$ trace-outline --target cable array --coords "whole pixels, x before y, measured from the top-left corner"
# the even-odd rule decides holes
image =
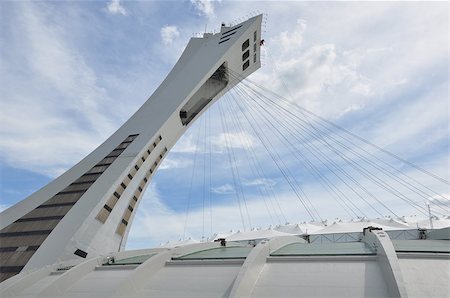
[[[234,87],[226,91],[222,100],[214,104],[197,123],[197,139],[186,210],[186,216],[183,238],[185,238],[192,198],[193,180],[200,160],[197,156],[201,138],[203,142],[203,162],[201,203],[202,209],[202,242],[205,238],[206,210],[209,206],[210,233],[213,233],[213,187],[219,183],[213,177],[214,170],[213,137],[223,136],[222,148],[227,160],[235,200],[243,230],[253,229],[255,216],[248,204],[255,200],[261,200],[267,213],[267,217],[272,225],[288,223],[289,219],[300,222],[306,219],[326,224],[323,201],[327,209],[337,207],[347,218],[356,219],[387,216],[401,219],[398,205],[408,207],[421,215],[429,216],[426,203],[430,198],[446,199],[443,195],[415,177],[418,172],[443,185],[450,185],[447,180],[384,149],[332,122],[271,91],[251,80],[229,70],[229,85]],[[287,216],[285,210],[290,209],[280,197],[287,194],[298,202],[298,217]],[[438,202],[433,205],[433,215],[449,215],[449,206]],[[317,198],[310,185],[317,185],[326,192],[327,198]],[[255,184],[245,185],[250,180],[259,181]],[[248,140],[247,135],[253,136],[254,140]],[[256,185],[256,192],[249,188]]]

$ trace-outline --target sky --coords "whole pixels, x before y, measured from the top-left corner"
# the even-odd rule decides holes
[[[134,113],[159,85],[174,65],[191,37],[218,30],[221,23],[235,24],[259,13],[264,13],[262,68],[250,77],[252,81],[397,155],[449,180],[449,2],[341,2],[259,1],[114,1],[19,1],[1,1],[0,6],[0,175],[0,211],[25,198],[71,167],[98,146]],[[220,108],[231,112],[238,107],[233,101],[244,88],[224,97],[193,125],[170,152],[150,183],[138,210],[127,243],[129,249],[149,247],[170,240],[191,237],[199,240],[214,233],[268,226],[288,222],[301,222],[310,220],[284,177],[273,163],[260,140],[242,118],[221,124]],[[324,219],[350,218],[326,198],[327,194],[312,176],[306,174],[305,168],[272,132],[266,134],[279,141],[277,153],[311,198]],[[448,204],[449,187],[392,159],[386,160],[441,195],[442,204]],[[398,214],[407,215],[415,213],[394,198],[387,197],[380,190],[373,188]],[[248,164],[249,156],[258,158],[265,175],[251,175]],[[276,198],[270,201],[260,194],[263,189],[274,189]],[[240,175],[240,185],[235,184],[232,173]],[[245,105],[247,113],[255,107]],[[229,153],[237,155],[233,162]],[[332,175],[322,168],[324,175]],[[239,201],[239,187],[243,190]]]

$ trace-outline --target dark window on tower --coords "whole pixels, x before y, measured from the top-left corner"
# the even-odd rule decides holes
[[[253,46],[253,51],[256,52],[257,47],[255,42]]]
[[[253,62],[256,63],[257,59],[256,53],[255,53],[253,58]]]
[[[88,253],[82,250],[78,249],[74,252],[74,254],[83,258],[86,258],[88,254]]]
[[[221,44],[231,39],[229,38],[227,38],[222,40],[217,44]]]
[[[243,51],[248,48],[250,43],[248,38],[242,45],[242,51]]]
[[[254,41],[258,40],[257,39],[257,31],[254,31]]]
[[[248,59],[243,65],[243,71],[244,71],[248,68],[250,63]]]
[[[106,204],[105,204],[103,208],[110,212],[112,212],[112,208]]]
[[[249,50],[248,50],[242,54],[242,61],[245,61],[249,56]]]

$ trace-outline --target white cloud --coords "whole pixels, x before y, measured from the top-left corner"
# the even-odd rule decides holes
[[[213,17],[215,13],[214,10],[214,1],[206,0],[191,0],[191,3],[199,13],[201,15],[203,15],[207,17]]]
[[[372,130],[372,139],[375,144],[385,147],[394,145],[402,147],[406,151],[417,151],[420,149],[425,149],[437,140],[446,138],[448,135],[448,111],[445,107],[446,103],[442,102],[443,95],[448,89],[447,82],[440,85],[434,85],[434,89],[425,94],[416,96],[414,101],[410,101],[406,106],[394,111],[387,111],[384,116],[383,121],[377,124]],[[410,146],[406,145],[408,142],[412,142]],[[391,146],[388,150],[394,150]],[[428,137],[423,138],[424,134]],[[417,142],[418,138],[422,141]],[[398,152],[399,149],[394,149]]]
[[[217,136],[212,137],[212,143],[216,146],[222,149],[228,147],[247,149],[255,147],[257,143],[254,137],[250,134],[246,132],[242,131],[237,133],[221,133]]]
[[[115,14],[128,15],[128,13],[126,9],[121,5],[120,0],[110,0],[112,1],[108,3],[107,7],[108,11],[112,14]]]
[[[63,28],[46,20],[45,13],[38,9],[33,9],[33,4],[22,4],[22,18],[18,30],[22,30],[20,43],[12,44],[11,48],[23,48],[28,50],[15,53],[21,60],[19,65],[15,60],[5,59],[0,72],[4,80],[1,87],[3,98],[0,113],[0,136],[2,140],[0,147],[2,158],[11,165],[51,176],[56,176],[87,154],[113,131],[112,116],[115,112],[109,115],[110,100],[104,88],[98,86],[96,74],[76,48],[68,46],[65,36],[70,36]],[[16,71],[19,66],[22,71]]]
[[[443,206],[448,208],[449,206],[450,208],[450,195],[444,193],[438,196],[437,194],[428,200],[430,204],[431,208],[436,208],[436,206]],[[434,204],[435,206],[433,206]]]
[[[274,179],[262,178],[256,178],[258,179],[253,179],[251,180],[247,179],[243,179],[243,185],[248,186],[259,186],[264,185],[269,186],[273,186],[277,183],[276,182]]]
[[[140,208],[134,220],[134,224],[130,232],[128,243],[137,243],[151,239],[156,239],[162,241],[172,239],[178,239],[183,230],[184,222],[183,213],[177,214],[173,211],[161,201],[160,196],[156,188],[155,184],[151,184],[147,189],[142,200]],[[159,243],[153,243],[153,245],[157,245]]]
[[[185,168],[193,166],[193,162],[191,159],[179,158],[173,158],[167,157],[163,162],[159,168],[161,170],[170,170],[174,169]]]
[[[171,152],[180,153],[193,153],[200,150],[197,148],[196,141],[194,141],[194,136],[192,133],[186,132],[180,139],[176,144],[171,151]]]
[[[234,192],[234,187],[230,184],[226,184],[216,187],[212,187],[211,191],[214,193],[219,194],[229,194]]]
[[[169,45],[173,43],[174,40],[180,36],[180,34],[176,26],[168,25],[165,26],[161,28],[161,36],[162,40],[165,45]]]
[[[295,51],[298,51],[302,45],[304,37],[303,36],[306,31],[307,27],[307,21],[302,19],[297,19],[295,29],[292,31],[283,31],[276,37],[275,42],[279,43],[280,48],[284,53],[288,53],[290,54]]]
[[[280,91],[300,103],[305,107],[322,115],[329,117],[341,116],[347,111],[363,108],[368,97],[374,93],[371,80],[358,71],[350,57],[343,58],[334,44],[326,44],[316,45],[300,50],[298,42],[302,38],[286,40],[285,36],[290,34],[284,32],[276,38],[283,46],[284,51],[274,62],[277,68],[278,75],[275,81]],[[294,36],[303,34],[303,26],[299,31],[292,32]],[[267,76],[268,81],[272,76]],[[289,93],[285,88],[289,88]]]

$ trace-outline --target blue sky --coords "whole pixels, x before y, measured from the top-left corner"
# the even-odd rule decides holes
[[[292,100],[298,104],[443,177],[449,178],[449,93],[448,2],[352,2],[166,1],[114,1],[40,2],[1,2],[0,63],[0,153],[1,179],[0,202],[2,210],[26,197],[72,166],[100,144],[134,113],[160,83],[176,62],[188,40],[195,34],[218,29],[221,22],[236,23],[259,11],[267,14],[264,37],[266,41],[262,68],[250,79]],[[197,121],[169,154],[145,194],[130,234],[128,248],[146,247],[185,236],[199,239],[204,234],[242,228],[224,142],[232,140],[242,178],[253,228],[283,222],[281,214],[266,212],[266,203],[258,194],[258,187],[269,184],[273,187],[287,220],[293,222],[309,220],[278,171],[267,160],[267,154],[249,129],[224,132],[221,127],[219,113],[216,105]],[[324,218],[347,217],[326,200],[324,191],[287,152],[280,150],[286,162],[314,199]],[[265,171],[265,177],[251,176],[245,163],[247,149],[237,141],[243,139],[253,146],[252,151],[260,159]],[[402,169],[445,196],[449,193],[448,187],[398,164]],[[210,143],[212,148],[213,170],[212,185],[204,192],[205,169]],[[403,216],[414,212],[388,198],[384,198]],[[186,212],[191,180],[193,185],[188,216]],[[211,125],[211,136],[203,130]],[[197,156],[196,168],[192,170],[194,157]],[[226,109],[229,98],[221,100]],[[213,201],[209,210],[209,195]]]

